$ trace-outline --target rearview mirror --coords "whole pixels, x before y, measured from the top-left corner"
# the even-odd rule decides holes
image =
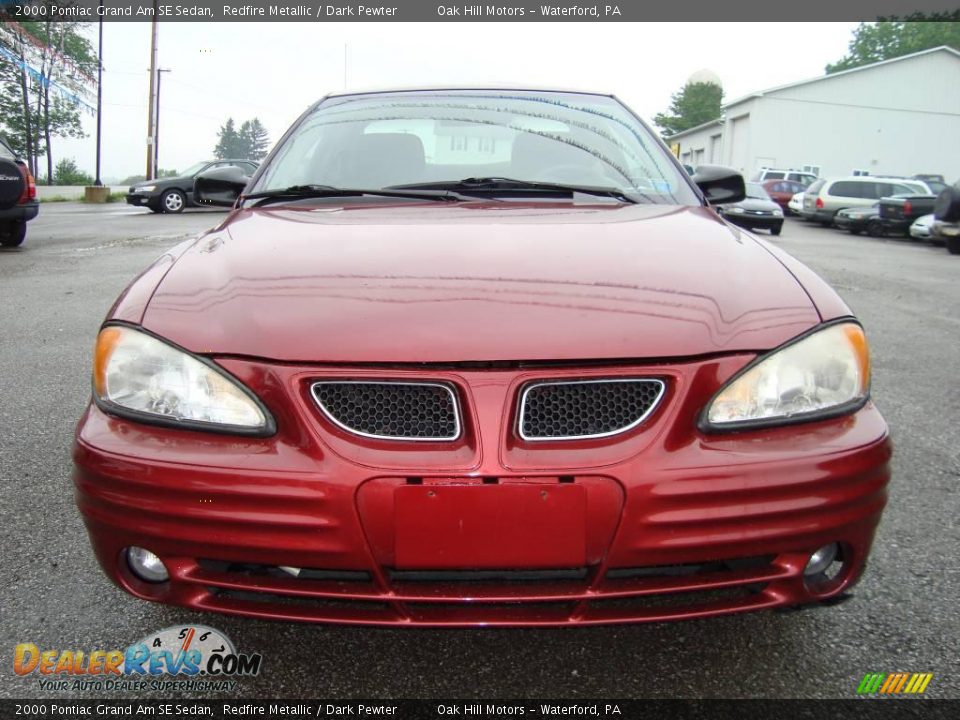
[[[233,207],[252,177],[245,174],[243,170],[235,166],[231,166],[212,170],[202,173],[195,178],[194,189],[194,200],[196,204],[204,206],[212,206]]]
[[[938,196],[935,202],[934,209],[935,219],[947,222],[955,222],[960,221],[960,186],[960,182],[957,185],[945,188]]]
[[[746,198],[745,182],[743,176],[731,168],[714,165],[699,165],[692,178],[704,195],[710,204],[733,203],[739,202]]]

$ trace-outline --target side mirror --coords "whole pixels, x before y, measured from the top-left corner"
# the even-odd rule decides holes
[[[198,205],[232,207],[251,179],[251,176],[247,175],[238,167],[232,166],[208,171],[196,176],[194,184],[194,200]]]
[[[960,188],[956,185],[945,189],[937,196],[934,207],[934,214],[936,219],[947,222],[955,222],[960,221]]]
[[[741,174],[730,168],[714,165],[699,165],[692,178],[711,205],[741,202],[746,196],[745,181]]]

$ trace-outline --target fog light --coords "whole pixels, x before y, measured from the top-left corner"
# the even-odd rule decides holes
[[[804,576],[809,578],[823,574],[833,563],[837,558],[839,550],[837,543],[831,543],[820,548],[812,554],[804,570]]]
[[[161,559],[149,550],[141,547],[132,546],[127,548],[126,553],[127,562],[132,572],[138,577],[146,582],[157,583],[166,582],[169,578],[169,574]]]

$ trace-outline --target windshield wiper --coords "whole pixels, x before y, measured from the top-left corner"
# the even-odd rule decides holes
[[[255,207],[277,202],[315,198],[377,196],[428,200],[435,201],[470,201],[469,197],[441,188],[435,190],[431,188],[417,189],[390,188],[374,189],[339,188],[334,186],[317,184],[305,184],[255,192],[241,196],[241,200],[257,200]]]
[[[442,190],[457,191],[464,194],[489,193],[508,191],[558,193],[569,194],[578,193],[599,196],[611,197],[626,203],[635,204],[639,202],[638,198],[624,190],[612,187],[579,186],[537,181],[530,181],[501,177],[473,177],[459,180],[389,186],[388,190]]]

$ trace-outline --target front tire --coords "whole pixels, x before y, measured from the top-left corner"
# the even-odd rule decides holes
[[[960,255],[960,237],[951,237],[946,239],[945,243],[949,254],[954,255]]]
[[[161,207],[163,212],[175,214],[182,212],[186,205],[186,197],[180,190],[172,189],[165,192],[161,199]]]
[[[9,223],[4,227],[0,228],[0,246],[5,247],[17,247],[22,244],[26,236],[26,222],[20,221],[14,221]]]
[[[886,234],[885,229],[881,221],[875,219],[868,222],[866,228],[867,233],[872,237],[879,238],[883,238]]]
[[[782,230],[782,223],[781,225],[777,225],[770,228],[770,234],[773,236],[778,236],[781,234]]]

